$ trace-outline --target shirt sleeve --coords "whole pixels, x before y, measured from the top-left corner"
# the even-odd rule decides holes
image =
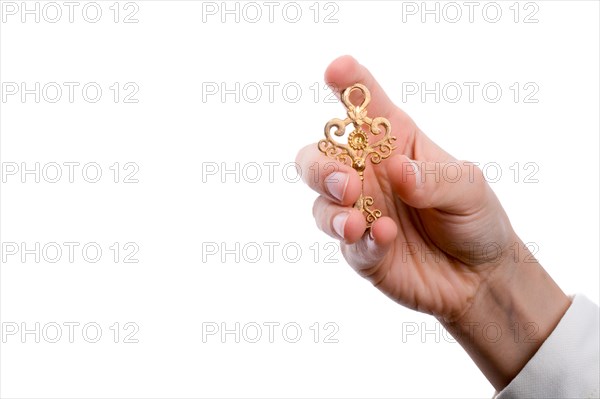
[[[600,329],[599,325],[600,315],[600,308],[583,295],[575,295],[572,303],[554,330],[517,376],[500,392],[496,394],[495,399],[540,398],[599,398],[600,392]]]

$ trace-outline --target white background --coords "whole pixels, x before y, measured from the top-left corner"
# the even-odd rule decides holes
[[[439,15],[422,15],[422,3],[361,1],[305,2],[276,4],[270,23],[267,4],[257,2],[263,18],[252,24],[257,7],[238,2],[238,15],[222,15],[222,2],[176,1],[97,2],[103,13],[97,23],[86,22],[79,2],[69,23],[68,7],[58,2],[63,18],[52,24],[56,9],[39,1],[40,22],[31,14],[22,22],[22,3],[3,2],[0,46],[2,187],[1,194],[1,319],[0,396],[5,397],[491,397],[494,390],[460,347],[441,331],[434,319],[403,308],[387,299],[346,265],[334,241],[316,229],[311,212],[314,195],[288,166],[302,146],[321,139],[326,121],[344,115],[343,107],[331,100],[322,78],[326,66],[339,55],[350,54],[369,67],[393,100],[405,109],[431,138],[456,157],[491,165],[503,174],[493,186],[521,239],[537,248],[536,257],[567,294],[582,293],[598,303],[599,5],[594,1],[558,1],[478,3],[471,18],[464,3],[427,2],[428,9],[438,7]],[[59,261],[51,264],[54,252],[26,255],[24,262],[11,243],[31,249],[57,242],[64,251]],[[202,336],[204,327],[240,324],[239,344],[234,334]],[[81,174],[83,165],[96,162],[103,173],[98,183],[88,183]],[[102,87],[102,96],[93,104],[82,97],[82,87],[91,81]],[[103,254],[98,262],[85,261],[81,249],[87,243],[100,246]],[[441,98],[407,94],[406,87],[434,88],[439,81]],[[49,174],[53,162],[63,165],[61,181],[53,184],[43,177],[43,166]],[[34,87],[40,81],[40,102],[33,95],[7,95],[8,90]],[[496,103],[483,96],[482,87],[489,83],[503,90]],[[40,183],[32,173],[21,182],[22,165],[33,168],[40,162]],[[452,102],[456,92],[441,91],[451,81],[464,88],[460,101]],[[207,253],[222,243],[240,256]],[[101,327],[103,335],[93,344],[94,330],[81,331],[85,324]],[[64,88],[57,103],[49,102],[55,95],[50,81]],[[64,162],[78,162],[72,184]],[[282,331],[285,324],[301,328],[302,337],[294,344],[295,330]],[[71,263],[64,242],[78,243]],[[472,102],[464,82],[478,82]],[[34,333],[22,335],[22,327],[34,329],[39,322],[39,344]],[[78,323],[71,344],[65,323]],[[72,103],[65,82],[77,82]],[[267,322],[279,323],[269,343]],[[257,343],[251,343],[258,323],[263,335]],[[235,91],[221,98],[221,84]],[[56,328],[61,325],[62,337],[53,344]],[[93,5],[86,8],[88,20],[95,18]],[[130,171],[138,183],[124,183]],[[262,87],[262,97],[255,102],[256,87]],[[114,162],[121,171],[115,184]],[[138,23],[123,23],[128,14]],[[297,7],[303,12],[293,24]],[[115,81],[121,89],[115,101]],[[274,87],[272,99],[265,83]],[[453,23],[458,8],[463,16]],[[220,90],[209,96],[208,87]]]

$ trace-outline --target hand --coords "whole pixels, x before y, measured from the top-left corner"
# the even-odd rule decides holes
[[[399,303],[412,309],[435,315],[454,336],[464,332],[464,323],[491,320],[508,329],[514,321],[534,322],[538,325],[540,341],[532,345],[514,345],[505,337],[491,349],[490,343],[456,337],[497,389],[506,385],[535,352],[557,324],[570,302],[536,261],[523,267],[521,259],[515,259],[510,245],[524,246],[513,230],[504,210],[479,169],[471,163],[457,160],[434,143],[421,131],[407,114],[393,104],[368,70],[351,57],[345,55],[331,63],[325,74],[325,80],[340,91],[355,83],[362,83],[370,90],[372,98],[368,108],[369,117],[383,116],[391,122],[396,147],[391,156],[377,165],[368,163],[364,175],[364,194],[374,197],[374,205],[384,216],[374,222],[368,233],[364,214],[352,207],[361,193],[361,181],[355,169],[324,156],[314,143],[302,149],[297,157],[305,182],[320,195],[314,203],[313,212],[318,227],[326,233],[341,240],[341,250],[348,263],[384,293]]]
[[[341,90],[357,82],[365,84],[373,96],[367,114],[372,117],[383,116],[390,120],[393,134],[397,138],[392,156],[376,166],[367,161],[364,192],[374,198],[375,205],[385,216],[377,220],[372,226],[371,234],[365,234],[366,223],[361,212],[351,207],[360,195],[361,183],[357,172],[348,165],[339,164],[331,168],[332,160],[319,151],[316,144],[311,144],[300,151],[297,160],[303,170],[306,182],[320,194],[313,209],[317,224],[327,234],[343,240],[340,247],[348,263],[386,294],[403,305],[450,321],[458,318],[466,312],[483,280],[490,274],[503,258],[498,252],[504,254],[515,239],[510,223],[498,200],[486,182],[480,170],[473,164],[457,160],[434,143],[417,127],[410,117],[392,103],[367,69],[350,57],[343,57],[334,61],[326,71],[325,80]],[[319,173],[315,173],[315,165],[320,166]]]

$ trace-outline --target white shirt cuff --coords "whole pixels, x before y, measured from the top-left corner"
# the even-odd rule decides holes
[[[500,392],[494,397],[498,399],[527,398],[598,398],[600,394],[600,352],[599,348],[600,336],[600,329],[599,325],[600,315],[598,306],[582,295],[576,295],[573,299],[572,303],[554,330],[517,376]]]

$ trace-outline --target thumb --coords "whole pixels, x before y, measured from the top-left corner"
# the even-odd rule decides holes
[[[460,214],[470,213],[479,208],[485,203],[485,197],[488,187],[482,172],[475,164],[467,161],[430,162],[410,160],[406,155],[396,155],[389,160],[387,167],[388,175],[393,189],[403,202],[417,209],[434,208],[451,213]]]

